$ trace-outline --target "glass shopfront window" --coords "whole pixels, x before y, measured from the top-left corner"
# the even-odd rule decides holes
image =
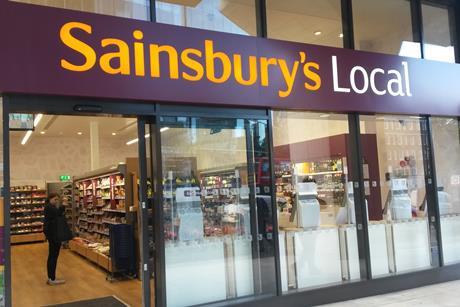
[[[372,275],[376,277],[393,273],[400,273],[427,268],[431,266],[431,258],[425,183],[425,158],[424,153],[429,150],[423,142],[427,134],[427,123],[425,119],[414,116],[378,115],[376,116],[360,116],[361,124],[361,141],[363,153],[364,184],[369,218],[369,237],[370,255]]]
[[[164,198],[163,202],[166,246],[165,250],[167,306],[187,306],[227,300],[239,297],[267,294],[276,294],[273,230],[270,189],[271,185],[268,149],[267,120],[215,119],[180,117],[161,117]]]
[[[256,24],[255,1],[251,0],[163,0],[161,1],[156,1],[156,14],[157,22],[176,25],[231,33],[245,35],[256,36]]]
[[[149,0],[50,0],[9,0],[11,1],[32,4],[62,8],[87,12],[124,17],[142,20],[150,20],[149,5]]]
[[[350,138],[347,115],[298,112],[275,111],[273,115],[274,151],[276,186],[276,195],[278,214],[282,291],[330,285],[352,280],[360,279],[360,271],[358,251],[352,176],[350,172]]]
[[[435,4],[431,4],[427,1],[422,4],[423,32],[424,36],[424,58],[446,62],[455,63],[455,53],[454,49],[453,36],[455,32],[453,29],[453,13],[446,7]]]
[[[359,50],[384,53],[411,57],[420,58],[421,56],[420,44],[413,41],[413,35],[410,5],[410,1],[402,0],[352,0],[355,44],[355,48]]]
[[[447,264],[455,263],[460,261],[460,166],[458,162],[460,159],[460,127],[458,118],[434,117],[432,120],[432,132],[434,152],[437,176],[437,188],[439,209],[441,221],[441,227],[443,254],[444,263]]]
[[[269,38],[328,46],[337,47],[343,47],[343,39],[341,9],[340,0],[317,1],[313,0],[303,1],[290,1],[266,0],[267,12],[267,32]]]

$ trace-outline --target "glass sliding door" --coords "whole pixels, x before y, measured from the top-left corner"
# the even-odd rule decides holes
[[[219,119],[188,117],[161,117],[160,124],[163,184],[163,221],[164,225],[166,297],[167,306],[187,306],[227,300],[248,296],[276,293],[274,249],[270,186],[271,188],[268,148],[267,120],[227,119]]]

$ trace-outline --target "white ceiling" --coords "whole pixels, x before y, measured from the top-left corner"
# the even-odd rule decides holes
[[[89,137],[90,133],[90,126],[92,122],[97,123],[100,137],[113,137],[119,136],[128,139],[137,137],[137,122],[136,118],[108,117],[69,116],[44,115],[42,119],[37,126],[32,136],[48,136],[55,137],[64,136],[68,137],[70,136]],[[11,131],[11,137],[23,137],[26,132],[16,131]],[[46,134],[40,134],[43,130]],[[116,132],[116,136],[111,134]],[[77,134],[81,131],[81,135]]]

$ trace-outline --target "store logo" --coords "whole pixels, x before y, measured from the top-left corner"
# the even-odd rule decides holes
[[[75,72],[86,72],[98,67],[105,73],[112,75],[120,75],[156,78],[167,77],[171,79],[181,79],[193,82],[205,80],[218,84],[225,83],[232,79],[242,86],[259,86],[268,87],[281,76],[282,82],[277,89],[278,96],[282,98],[290,96],[293,90],[296,80],[303,78],[303,87],[306,92],[314,92],[320,90],[322,83],[319,63],[308,58],[305,52],[298,52],[298,58],[294,61],[289,63],[284,58],[249,56],[243,60],[243,55],[235,53],[230,55],[222,51],[216,51],[213,40],[205,40],[202,48],[187,48],[179,51],[175,46],[168,45],[148,44],[143,41],[144,33],[138,29],[132,32],[134,40],[129,44],[123,40],[115,38],[102,38],[99,45],[107,52],[99,55],[90,44],[74,36],[75,33],[91,35],[93,30],[90,25],[78,22],[70,22],[63,25],[60,30],[60,38],[62,43],[73,51],[82,56],[85,61],[78,63],[63,58],[60,63],[62,68]],[[361,66],[353,67],[350,73],[349,86],[339,85],[337,57],[332,55],[333,87],[335,92],[348,93],[352,91],[358,94],[363,94],[371,90],[375,95],[411,96],[409,84],[408,64],[403,62],[405,85],[401,74],[397,70],[384,71],[378,67],[369,73]],[[386,88],[378,88],[376,84],[377,76],[395,74],[395,78],[388,80]],[[361,77],[362,85],[355,81]],[[247,71],[243,73],[243,67],[247,67]]]

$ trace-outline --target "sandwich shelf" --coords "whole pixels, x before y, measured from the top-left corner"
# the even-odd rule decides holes
[[[43,233],[44,209],[46,201],[46,190],[40,189],[36,186],[28,185],[23,186],[12,186],[10,189],[10,221],[11,243],[20,243],[44,241],[45,237]]]

